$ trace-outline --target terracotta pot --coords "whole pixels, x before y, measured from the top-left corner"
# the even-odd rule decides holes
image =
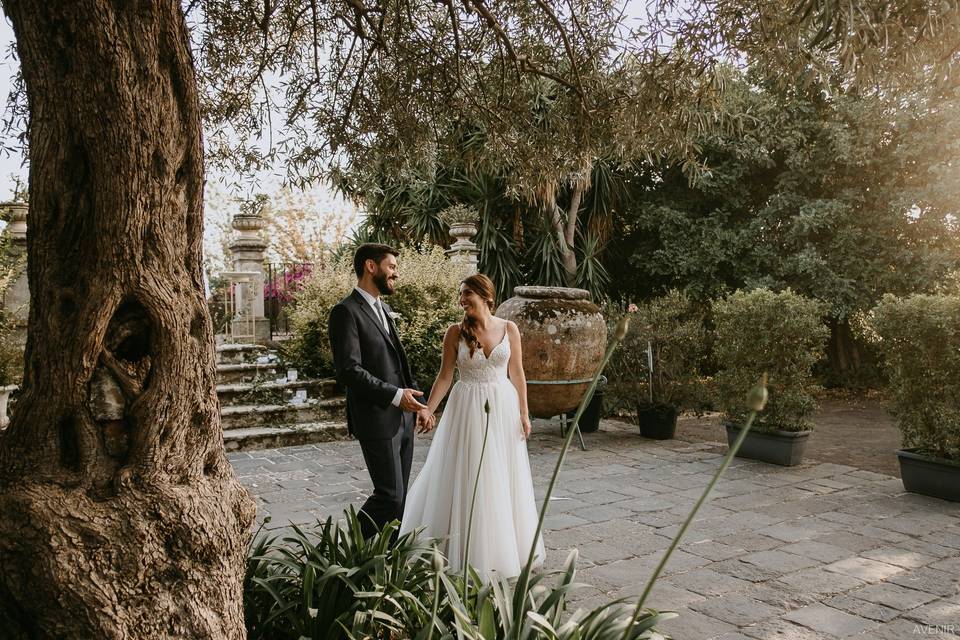
[[[592,303],[587,290],[557,287],[516,287],[512,298],[500,305],[496,316],[514,321],[521,332],[523,351],[523,364],[527,381],[528,402],[531,416],[547,418],[576,409],[587,390],[605,351],[607,334],[605,321],[598,306]]]

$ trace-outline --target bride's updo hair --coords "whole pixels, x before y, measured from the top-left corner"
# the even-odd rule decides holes
[[[495,309],[495,286],[488,276],[478,273],[461,280],[461,284],[474,293],[484,301],[492,313]],[[472,358],[476,349],[481,345],[476,335],[476,321],[472,318],[465,314],[460,326],[460,333],[470,350],[470,357]]]

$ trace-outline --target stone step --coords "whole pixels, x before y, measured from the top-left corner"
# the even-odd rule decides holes
[[[280,382],[268,381],[255,383],[243,382],[217,385],[217,392],[221,406],[258,403],[257,404],[267,403],[278,404],[285,403],[300,390],[305,390],[308,398],[318,399],[333,397],[335,393],[336,382],[331,379],[318,380],[310,379]]]
[[[247,343],[229,343],[216,346],[216,356],[218,364],[236,364],[249,362],[268,353],[268,349],[263,345]]]
[[[281,366],[277,363],[266,364],[248,363],[237,363],[235,364],[219,364],[217,367],[217,378],[219,383],[226,384],[230,384],[246,382],[252,382],[256,380],[272,380],[278,378],[281,372]]]
[[[231,429],[224,432],[224,442],[227,452],[234,451],[282,447],[346,439],[348,435],[346,423],[339,421],[324,421],[290,425],[256,427]]]
[[[312,399],[301,405],[286,404],[260,405],[230,405],[221,407],[221,423],[224,430],[270,426],[303,424],[317,422],[346,421],[345,409],[346,401],[343,396],[326,399]]]

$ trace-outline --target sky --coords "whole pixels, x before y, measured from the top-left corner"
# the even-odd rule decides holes
[[[22,166],[22,159],[19,155],[10,156],[0,153],[0,200],[7,200],[12,195],[14,183],[12,175],[20,176],[21,180],[26,180],[26,168]],[[5,58],[0,62],[0,100],[5,100],[12,87],[12,79],[16,72],[18,65],[12,60]],[[0,52],[6,52],[13,41],[12,27],[4,16],[0,22]]]

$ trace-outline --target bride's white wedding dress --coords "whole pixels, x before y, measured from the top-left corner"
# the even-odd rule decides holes
[[[445,539],[447,560],[456,569],[462,567],[472,498],[486,425],[485,402],[490,404],[489,432],[478,483],[468,561],[486,580],[518,576],[529,555],[538,518],[526,445],[521,426],[518,395],[507,374],[510,355],[509,337],[505,336],[487,358],[479,347],[471,358],[468,346],[461,340],[458,346],[457,363],[460,379],[454,384],[439,422],[423,468],[408,492],[400,534],[422,528],[425,536]],[[545,555],[543,541],[540,537],[536,542],[535,565],[541,564]]]

